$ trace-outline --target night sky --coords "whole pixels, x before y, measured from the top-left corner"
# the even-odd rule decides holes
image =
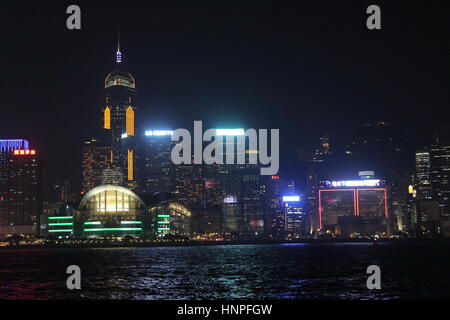
[[[101,123],[102,89],[105,76],[115,69],[117,26],[121,29],[121,49],[125,67],[135,76],[139,93],[138,100],[139,116],[145,128],[191,128],[194,120],[203,120],[205,127],[280,128],[283,162],[321,134],[340,135],[364,123],[384,120],[400,130],[407,130],[426,135],[439,125],[448,123],[450,65],[449,60],[449,9],[443,0],[418,3],[410,1],[297,1],[293,2],[267,1],[154,1],[14,2],[0,4],[1,62],[2,76],[0,82],[1,101],[0,138],[26,138],[44,157],[48,181],[68,178],[79,184],[82,141],[98,133]],[[71,4],[80,5],[82,13],[82,30],[69,31],[66,27],[66,7]],[[382,14],[382,30],[371,31],[366,28],[366,7],[371,4],[380,5]]]

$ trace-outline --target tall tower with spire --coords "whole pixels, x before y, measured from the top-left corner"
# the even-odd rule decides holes
[[[116,57],[115,71],[109,73],[105,79],[104,86],[104,103],[102,111],[103,117],[103,128],[111,140],[111,158],[110,169],[116,170],[121,179],[117,179],[118,183],[133,190],[137,188],[137,148],[135,128],[135,122],[136,110],[135,101],[137,93],[135,79],[131,74],[123,69],[122,53],[120,51],[120,34],[118,31],[118,43]]]
[[[122,62],[122,58],[120,50],[120,32],[118,28],[118,47],[116,55],[116,63],[120,63]]]

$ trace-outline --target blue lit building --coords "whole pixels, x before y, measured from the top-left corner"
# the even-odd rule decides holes
[[[288,238],[300,238],[306,234],[306,215],[299,195],[291,195],[287,196],[283,196],[282,201],[284,217],[285,237]]]

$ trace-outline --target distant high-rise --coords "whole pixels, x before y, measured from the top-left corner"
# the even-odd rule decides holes
[[[431,183],[434,197],[439,203],[441,210],[441,214],[446,215],[450,215],[450,128],[447,127],[442,129],[435,134],[430,152],[431,160],[430,158],[431,166]]]
[[[278,239],[285,237],[285,228],[284,215],[282,205],[280,178],[279,176],[268,176],[263,179],[264,196],[265,226],[265,232],[269,237]]]
[[[0,234],[37,234],[39,226],[39,218],[42,213],[43,208],[42,189],[42,169],[40,159],[37,151],[29,148],[28,141],[16,139],[17,140],[0,140]]]
[[[312,167],[309,167],[307,172],[306,191],[306,199],[305,199],[307,211],[307,218],[309,230],[310,235],[314,232],[319,229],[319,218],[317,214],[318,210],[318,194],[319,184],[318,175]]]
[[[284,224],[285,233],[285,237],[290,238],[298,238],[304,236],[306,232],[306,214],[303,208],[303,205],[299,195],[287,195],[282,198],[283,202]]]
[[[77,195],[72,190],[71,181],[67,179],[65,179],[62,183],[58,183],[53,186],[53,188],[56,192],[56,197],[55,201],[63,203],[72,203],[76,201],[76,197]]]
[[[184,164],[175,166],[175,195],[179,201],[187,206],[193,211],[194,231],[201,233],[216,233],[221,231],[241,237],[259,237],[265,234],[264,187],[258,164],[249,164],[247,160],[244,164],[217,163],[209,165],[203,164]],[[226,131],[222,136],[226,147],[224,151],[225,156],[235,159],[244,159],[257,154],[258,150],[244,150],[240,142],[236,137],[240,135],[234,132],[241,130]]]
[[[415,198],[416,192],[414,189],[414,185],[413,180],[415,180],[415,175],[398,172],[394,172],[389,180],[390,202],[392,215],[391,216],[393,231],[398,232],[410,232],[412,229],[412,219],[415,207]]]
[[[223,139],[225,148],[224,151],[225,156],[232,156],[234,160],[235,164],[216,164],[215,169],[215,181],[219,183],[222,193],[222,199],[224,214],[223,224],[226,231],[235,232],[244,237],[259,237],[264,235],[265,227],[264,222],[265,218],[264,205],[264,187],[259,165],[250,163],[250,158],[257,154],[258,150],[252,150],[245,140],[239,139],[243,136],[233,132],[229,133],[225,130]],[[246,159],[245,164],[237,164],[239,158]],[[237,226],[237,230],[233,229]]]
[[[193,213],[193,224],[194,222],[193,231],[196,232],[206,232],[203,227],[203,223],[208,223],[202,218],[202,213],[205,203],[204,199],[205,195],[205,180],[203,172],[204,166],[202,165],[186,164],[183,164],[175,166],[174,179],[175,196],[178,201],[189,208]]]
[[[321,162],[325,161],[326,157],[330,155],[331,154],[330,149],[330,135],[327,134],[319,138],[313,149],[311,160],[313,162]]]
[[[92,140],[85,141],[83,148],[82,163],[82,192],[85,193],[97,186],[102,184],[102,173],[108,166],[111,162],[111,148],[108,146],[95,139],[90,139]]]
[[[103,129],[107,132],[111,140],[111,144],[112,160],[110,166],[119,170],[123,173],[124,178],[122,183],[126,188],[135,189],[138,187],[137,176],[137,149],[135,121],[136,111],[137,110],[135,101],[137,92],[135,78],[129,73],[122,70],[117,70],[108,74],[104,83]],[[117,69],[122,63],[122,55],[120,51],[120,44],[119,42],[116,57]]]
[[[417,198],[422,200],[423,199],[432,199],[431,180],[431,161],[430,152],[427,150],[420,150],[415,152],[416,176],[416,182]]]
[[[175,188],[174,182],[175,176],[175,167],[171,159],[171,152],[173,144],[171,140],[172,130],[145,130],[144,157],[145,157],[144,180],[144,189],[146,193],[163,192],[173,192]]]

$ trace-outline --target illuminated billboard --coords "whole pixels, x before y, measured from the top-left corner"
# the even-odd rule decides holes
[[[292,195],[290,196],[283,196],[283,202],[299,202],[300,200],[300,196],[296,195]]]
[[[173,130],[147,130],[146,132],[145,130],[145,135],[148,136],[169,136],[173,135]]]
[[[380,179],[365,179],[361,180],[349,180],[337,181],[333,181],[326,183],[333,187],[337,188],[342,187],[376,187],[380,186]]]
[[[226,204],[233,204],[237,203],[237,199],[236,195],[228,195],[225,197],[223,202]]]
[[[36,151],[34,150],[14,150],[14,155],[36,155]]]

